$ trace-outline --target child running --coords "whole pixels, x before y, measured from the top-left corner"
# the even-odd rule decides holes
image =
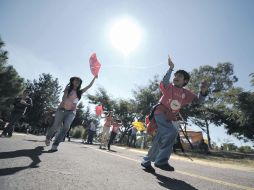
[[[105,149],[106,148],[106,144],[109,134],[110,129],[113,119],[113,113],[111,112],[109,112],[105,119],[105,123],[104,124],[102,133],[101,138],[100,149],[101,149],[103,145]]]
[[[190,75],[186,71],[182,70],[178,70],[174,75],[173,83],[169,83],[169,80],[174,67],[174,65],[169,56],[168,61],[169,69],[163,79],[160,85],[160,89],[162,93],[162,96],[159,101],[159,104],[156,108],[154,115],[155,120],[158,127],[157,132],[153,140],[152,145],[147,154],[143,159],[141,165],[149,172],[155,172],[155,169],[151,166],[151,162],[155,162],[154,165],[156,167],[166,171],[174,171],[174,167],[170,166],[168,162],[170,157],[174,143],[178,133],[178,129],[173,124],[174,121],[176,121],[176,115],[180,110],[182,106],[192,103],[200,103],[204,101],[207,94],[208,87],[206,82],[201,83],[200,92],[198,96],[194,94],[190,91],[182,87],[184,87],[188,83],[190,79]]]
[[[55,139],[51,149],[51,151],[57,151],[59,145],[63,140],[70,127],[71,124],[74,119],[75,118],[77,105],[83,93],[87,91],[93,84],[95,80],[99,76],[95,76],[88,86],[84,87],[86,88],[81,89],[82,80],[78,77],[71,77],[69,83],[66,88],[65,87],[63,98],[62,96],[62,101],[59,106],[55,114],[54,122],[50,129],[49,127],[47,134],[45,142],[46,146],[50,146],[50,139],[53,138],[54,134],[56,133]],[[55,132],[58,131],[57,133]]]
[[[110,137],[108,144],[108,150],[110,150],[110,145],[114,143],[113,142],[117,134],[119,129],[122,125],[121,121],[116,119],[116,120],[113,121],[112,125],[112,129]]]

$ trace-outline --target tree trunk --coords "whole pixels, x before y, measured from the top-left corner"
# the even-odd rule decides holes
[[[182,131],[184,136],[188,142],[192,150],[194,149],[194,148],[188,137],[187,131],[185,130],[187,130],[186,125],[185,123],[184,125],[184,131],[181,126],[180,124],[180,127],[181,131]]]
[[[207,133],[208,145],[210,149],[212,149],[210,136],[209,125],[207,120],[205,118],[206,129]]]

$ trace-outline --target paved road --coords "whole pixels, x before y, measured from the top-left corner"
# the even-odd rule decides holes
[[[48,152],[49,148],[44,146],[44,137],[40,136],[14,134],[13,138],[0,138],[0,189],[3,190],[59,190],[73,190],[113,190],[117,189],[122,190],[159,190],[163,189],[180,190],[223,190],[237,190],[242,189],[247,190],[254,190],[254,168],[243,168],[235,166],[220,165],[191,161],[186,158],[172,157],[171,164],[176,168],[176,172],[166,172],[156,168],[156,174],[145,173],[140,165],[140,161],[146,152],[116,146],[112,146],[113,151],[101,150],[95,145],[85,145],[79,142],[65,142],[61,144],[58,152],[52,153]]]

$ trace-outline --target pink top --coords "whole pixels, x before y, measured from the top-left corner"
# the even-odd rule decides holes
[[[72,111],[76,110],[77,105],[79,100],[77,96],[76,90],[72,90],[68,96],[67,95],[66,88],[65,93],[63,97],[63,99],[59,107],[62,108],[64,108],[66,110],[74,110]]]
[[[106,117],[104,125],[104,127],[110,127],[112,122],[112,118],[113,117],[110,116]]]
[[[118,122],[113,122],[112,127],[113,125],[112,130],[112,132],[117,133],[119,128],[120,128],[121,124],[117,123]]]
[[[176,115],[180,110],[182,106],[189,104],[197,97],[195,94],[188,90],[184,88],[181,88],[174,86],[171,82],[165,90],[163,83],[160,84],[160,89],[163,95],[162,96],[159,101],[162,104],[166,107],[171,111],[172,115],[170,115],[170,119],[174,121],[176,120]],[[163,112],[162,111],[158,109],[155,112],[155,114],[159,114]]]

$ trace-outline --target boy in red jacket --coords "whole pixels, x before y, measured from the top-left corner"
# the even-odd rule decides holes
[[[190,75],[186,71],[182,70],[178,70],[174,75],[173,83],[170,83],[169,80],[174,67],[173,63],[169,56],[168,61],[169,69],[163,79],[160,85],[160,89],[162,93],[162,96],[159,101],[160,106],[159,104],[156,108],[154,115],[155,120],[158,127],[157,132],[152,142],[152,146],[149,150],[148,154],[143,159],[141,165],[149,172],[155,172],[155,169],[151,166],[151,162],[155,162],[154,166],[163,170],[168,171],[174,171],[173,167],[169,165],[168,161],[170,157],[174,143],[178,133],[178,129],[173,124],[174,121],[176,121],[176,115],[180,110],[182,106],[192,103],[200,103],[204,101],[207,94],[208,87],[206,82],[201,83],[200,92],[198,96],[183,87],[188,83],[190,79]]]

